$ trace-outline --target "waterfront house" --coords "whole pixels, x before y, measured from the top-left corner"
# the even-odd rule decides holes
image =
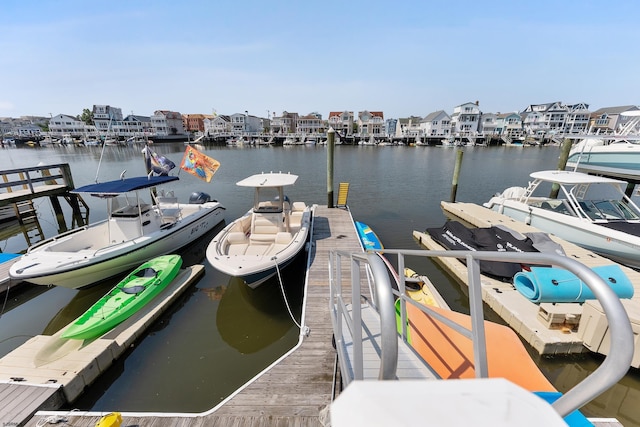
[[[328,125],[336,131],[340,137],[344,138],[353,135],[354,131],[354,112],[344,111],[342,112],[329,112]]]
[[[186,139],[187,134],[186,133],[183,125],[182,116],[179,112],[175,112],[166,110],[156,110],[151,118],[151,123],[154,136],[160,138],[179,137],[183,137]]]
[[[469,102],[455,107],[451,119],[452,130],[455,137],[473,137],[477,136],[481,112],[479,108],[479,103],[477,100],[475,103]]]
[[[94,124],[98,133],[101,135],[106,135],[112,132],[114,126],[121,124],[123,117],[121,108],[118,108],[107,105],[93,105],[92,112]]]
[[[322,115],[316,112],[314,112],[307,115],[298,118],[297,127],[298,132],[308,135],[316,135],[323,134],[326,132],[323,120],[322,119]]]
[[[119,137],[122,137],[126,140],[137,138],[141,139],[151,135],[153,132],[153,128],[151,124],[151,118],[148,116],[143,116],[131,114],[127,116],[121,121],[116,122],[116,124],[112,126],[112,133]]]
[[[605,107],[594,111],[590,116],[590,133],[605,134],[609,134],[620,133],[624,127],[624,125],[632,118],[621,114],[625,112],[636,111],[640,110],[637,106],[627,105],[628,106]]]
[[[420,125],[422,121],[422,117],[416,116],[411,116],[407,118],[400,118],[397,123],[395,137],[401,139],[410,138],[414,138],[420,135]]]
[[[385,120],[385,128],[384,132],[386,137],[391,138],[395,135],[398,120],[396,119],[391,118]]]
[[[70,115],[63,114],[59,114],[52,117],[49,122],[49,134],[51,138],[56,138],[61,139],[65,136],[70,136],[73,138],[82,138],[88,135],[93,136],[97,136],[96,126],[88,125],[77,118]]]
[[[521,140],[525,138],[522,122],[522,118],[517,112],[512,112],[510,113],[500,113],[496,115],[495,133],[500,136],[503,141],[510,143],[514,140]]]
[[[380,136],[384,135],[384,117],[383,112],[378,111],[374,112],[370,112],[366,110],[358,113],[358,120],[357,122],[359,135],[362,137],[376,136]]]
[[[245,114],[237,113],[230,116],[231,129],[234,134],[254,134],[262,132],[262,120],[258,117],[250,115],[245,112]]]
[[[204,120],[207,118],[214,118],[214,115],[196,114],[183,114],[182,117],[183,121],[183,125],[186,130],[191,133],[204,133],[205,131]]]
[[[204,130],[205,134],[209,136],[225,136],[231,133],[232,129],[230,116],[226,115],[217,115],[210,118],[206,118],[203,120]]]
[[[563,132],[567,108],[560,102],[553,102],[544,104],[531,104],[522,111],[521,115],[524,127],[528,134],[542,136],[548,133],[559,134]]]
[[[297,126],[299,117],[298,113],[292,113],[284,111],[280,117],[274,116],[271,122],[271,132],[275,134],[288,134],[297,132]]]
[[[418,123],[421,135],[427,138],[448,138],[451,133],[451,118],[443,109],[429,114]]]
[[[577,103],[579,104],[567,105],[567,112],[563,129],[563,134],[583,134],[587,133],[590,119],[589,104],[583,103]]]

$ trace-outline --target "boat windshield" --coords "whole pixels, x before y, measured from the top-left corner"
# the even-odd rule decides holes
[[[580,206],[584,212],[588,215],[590,219],[596,221],[601,220],[612,221],[621,220],[619,221],[640,220],[640,214],[623,202],[616,200],[603,200],[595,201],[583,201],[579,202]]]
[[[254,212],[259,213],[275,213],[283,211],[282,192],[282,187],[267,187],[265,188],[258,188],[256,192],[254,203]]]
[[[142,199],[140,199],[140,206],[138,206],[138,201],[136,197],[118,196],[110,199],[111,205],[111,216],[124,217],[136,217],[143,213],[149,211],[151,207],[150,204],[144,203]]]

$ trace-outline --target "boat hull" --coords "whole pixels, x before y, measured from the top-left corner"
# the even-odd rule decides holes
[[[517,201],[505,200],[503,204],[493,206],[492,209],[518,221],[526,223],[540,230],[553,235],[615,261],[634,268],[640,268],[640,237],[618,231],[573,217],[548,211],[544,209],[533,207]]]
[[[199,210],[181,219],[170,225],[148,235],[88,253],[83,251],[63,252],[47,250],[51,245],[42,245],[24,255],[21,260],[10,268],[10,277],[15,280],[21,280],[40,285],[52,285],[75,289],[86,287],[134,268],[152,258],[178,250],[210,231],[224,219],[224,208],[216,202],[202,204]],[[79,239],[84,230],[76,232]],[[58,241],[54,238],[52,244]]]
[[[230,276],[240,278],[250,287],[255,289],[276,274],[278,270],[287,267],[305,247],[307,242],[312,219],[312,210],[308,207],[302,216],[300,230],[292,236],[290,243],[279,251],[273,252],[268,249],[263,253],[255,253],[249,250],[245,253],[239,254],[229,253],[228,240],[230,234],[241,228],[240,223],[250,217],[250,212],[229,224],[212,240],[207,249],[206,254],[207,259],[214,268]]]
[[[605,144],[599,142],[582,141],[573,149],[572,149],[567,160],[567,167],[588,171],[609,170],[628,170],[640,175],[640,144],[635,144],[624,141]]]
[[[128,275],[112,289],[67,327],[61,338],[76,339],[91,339],[102,335],[133,315],[161,292],[177,275],[182,264],[182,258],[178,255],[164,255],[145,262]]]

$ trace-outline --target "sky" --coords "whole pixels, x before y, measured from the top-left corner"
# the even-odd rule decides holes
[[[187,114],[224,114],[245,113],[261,117],[289,111],[305,115],[316,111],[326,119],[330,111],[383,111],[385,119],[427,115],[441,109],[451,114],[455,106],[478,100],[481,112],[501,113],[524,110],[528,105],[559,101],[566,104],[589,103],[591,112],[607,106],[640,105],[640,24],[640,2],[635,0],[593,1],[589,0],[483,1],[377,1],[322,1],[112,0],[107,2],[79,0],[1,0],[0,7],[0,117],[76,115],[98,103],[121,108],[123,114],[152,115],[155,110],[169,110]]]

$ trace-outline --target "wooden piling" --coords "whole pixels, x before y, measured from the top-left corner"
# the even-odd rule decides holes
[[[333,197],[333,185],[334,163],[335,137],[335,130],[332,128],[330,128],[327,133],[327,204],[328,208],[334,208]]]
[[[557,170],[564,170],[568,159],[570,150],[571,150],[572,142],[570,139],[566,138],[563,142],[561,147],[561,151],[558,163]],[[550,198],[556,199],[560,190],[559,184],[553,182],[552,187],[550,194]]]
[[[456,154],[456,158],[454,170],[450,200],[451,203],[455,202],[457,191],[458,182],[462,161],[464,151],[458,150]]]

